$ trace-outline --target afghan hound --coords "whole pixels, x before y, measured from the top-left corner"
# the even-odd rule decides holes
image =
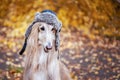
[[[26,54],[25,59],[25,66],[23,76],[23,80],[71,80],[68,69],[64,66],[58,58],[58,53],[55,49],[55,30],[54,26],[51,25],[43,22],[36,22],[33,26],[30,34],[28,39],[27,40]]]

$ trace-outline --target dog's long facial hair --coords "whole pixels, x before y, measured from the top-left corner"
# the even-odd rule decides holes
[[[58,54],[55,50],[55,32],[56,32],[54,28],[54,26],[44,23],[38,22],[33,25],[32,30],[29,37],[27,41],[26,53],[25,64],[24,77],[23,75],[24,79],[25,80],[39,80],[37,79],[42,80],[60,80],[59,63],[58,58],[57,60]]]

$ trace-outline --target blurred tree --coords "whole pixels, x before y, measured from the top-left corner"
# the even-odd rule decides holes
[[[29,1],[23,0],[1,0],[0,7],[0,12],[1,10],[0,17],[0,25],[7,26],[15,29],[11,32],[13,32],[17,30],[19,35],[20,34],[23,35],[23,33],[25,30],[27,26],[33,19],[35,13],[44,9],[50,9],[56,12],[62,21],[63,22],[63,26],[67,28],[70,27],[74,27],[82,29],[85,33],[89,34],[89,33],[97,35],[106,36],[113,36],[120,37],[120,28],[119,24],[120,20],[120,5],[119,0],[66,0],[68,1],[60,0],[34,0],[36,1],[30,0]]]

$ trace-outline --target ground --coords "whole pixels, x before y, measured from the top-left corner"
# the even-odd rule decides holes
[[[71,77],[75,80],[120,80],[120,41],[115,39],[110,39],[103,37],[97,36],[96,35],[94,39],[85,34],[81,31],[76,29],[69,30],[63,29],[61,33],[61,42],[60,51],[61,55],[60,58],[62,62],[66,65],[71,72]],[[19,49],[15,52],[9,49],[7,49],[3,46],[0,46],[0,80],[21,80],[22,72],[23,72],[23,68],[22,66],[24,62],[23,61],[23,57],[25,56],[20,56],[18,53]],[[2,36],[3,40],[5,37],[6,36]],[[19,40],[21,39],[16,39]]]

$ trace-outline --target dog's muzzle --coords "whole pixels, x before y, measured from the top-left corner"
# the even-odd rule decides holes
[[[45,52],[49,52],[52,48],[52,46],[50,42],[45,46],[44,50]]]

